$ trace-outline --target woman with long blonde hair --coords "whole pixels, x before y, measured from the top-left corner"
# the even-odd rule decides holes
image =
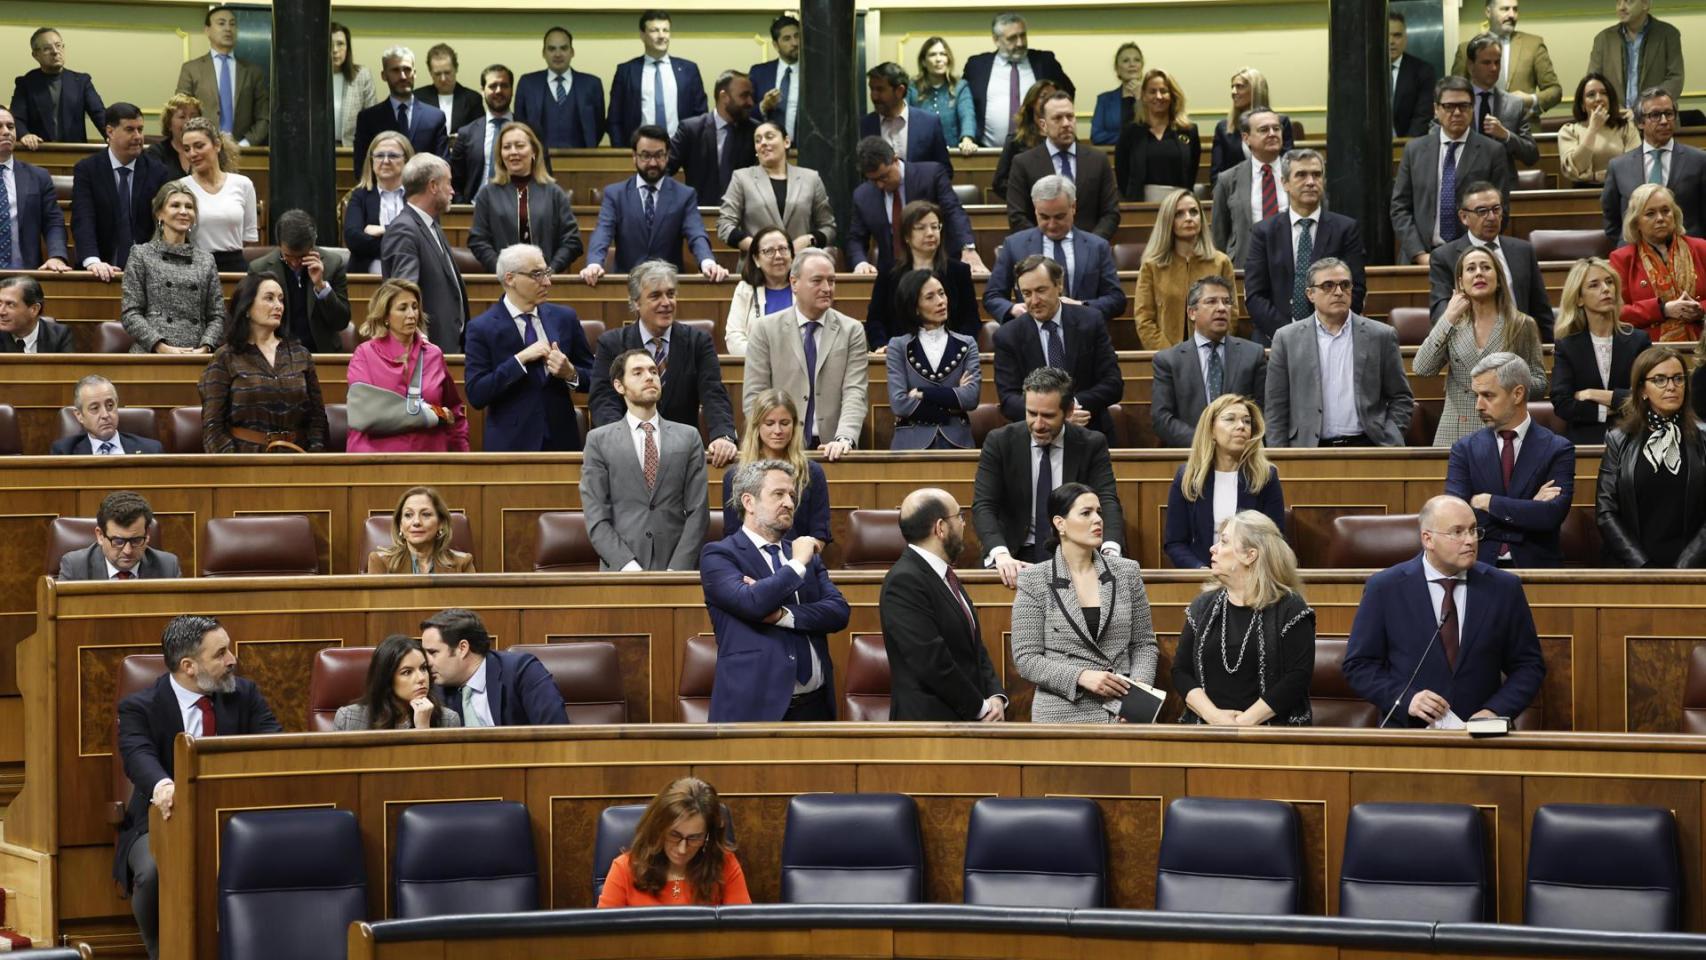
[[[1241,137],[1241,119],[1255,107],[1273,108],[1267,81],[1261,71],[1253,67],[1243,67],[1230,77],[1230,103],[1227,115],[1216,124],[1211,149],[1211,163],[1208,182],[1212,185],[1218,178],[1220,173],[1244,161],[1250,155]],[[1275,112],[1283,131],[1282,154],[1294,148],[1294,130],[1289,116]]]
[[[1212,276],[1226,278],[1233,286],[1232,293],[1235,306],[1240,295],[1236,287],[1235,269],[1230,257],[1216,248],[1200,202],[1187,188],[1170,191],[1161,203],[1145,250],[1137,279],[1134,306],[1137,329],[1144,350],[1163,350],[1190,336],[1185,310],[1189,289],[1195,280]]]
[[[728,466],[723,480],[724,532],[733,532],[743,524],[741,506],[733,495],[733,481],[741,465],[763,460],[780,460],[794,466],[796,479],[794,524],[786,537],[810,536],[824,543],[830,542],[830,519],[827,486],[823,469],[817,461],[807,459],[798,404],[786,390],[771,387],[755,395],[748,410],[736,460]]]
[[[546,167],[544,147],[531,127],[512,121],[503,125],[497,135],[493,177],[474,198],[474,216],[468,239],[469,248],[487,272],[495,272],[499,252],[518,243],[529,243],[540,247],[552,274],[562,274],[585,250],[579,227],[567,193],[558,185]],[[528,211],[527,224],[521,223],[521,210]]]
[[[1190,190],[1196,181],[1201,151],[1199,129],[1189,118],[1184,92],[1172,75],[1162,69],[1151,69],[1144,77],[1137,115],[1123,130],[1113,158],[1116,179],[1125,200],[1137,202],[1159,202],[1171,188]]]
[[[367,556],[367,572],[371,574],[438,574],[475,572],[472,555],[452,548],[453,522],[451,513],[440,493],[430,486],[417,486],[404,491],[393,511],[390,543]]]
[[[1657,344],[1699,341],[1704,330],[1702,301],[1706,301],[1706,240],[1687,235],[1683,214],[1670,188],[1651,183],[1638,186],[1630,195],[1622,226],[1624,245],[1613,251],[1609,261],[1621,277],[1624,302],[1622,320],[1647,331]]]
[[[1556,325],[1551,395],[1554,410],[1568,425],[1567,437],[1576,444],[1603,444],[1608,422],[1614,422],[1629,393],[1630,373],[1635,358],[1652,344],[1648,334],[1619,319],[1622,302],[1621,279],[1609,262],[1597,257],[1577,260],[1566,279]]]
[[[1223,394],[1209,403],[1199,417],[1187,461],[1178,469],[1169,492],[1164,552],[1175,568],[1207,568],[1217,524],[1240,510],[1257,510],[1283,529],[1285,522],[1284,494],[1276,470],[1265,455],[1264,438],[1266,426],[1260,407],[1253,399],[1235,394]]]

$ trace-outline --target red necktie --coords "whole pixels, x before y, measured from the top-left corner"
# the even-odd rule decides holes
[[[659,454],[654,437],[654,424],[647,422],[640,425],[644,433],[644,445],[643,468],[646,485],[649,491],[655,489],[659,467]]]
[[[1516,430],[1499,430],[1498,435],[1502,440],[1500,455],[1502,476],[1506,495],[1510,495],[1510,487],[1516,454],[1515,450]],[[1502,543],[1499,553],[1499,557],[1508,557],[1510,553],[1510,543]]]
[[[1439,630],[1442,647],[1450,668],[1454,670],[1459,648],[1459,626],[1454,594],[1454,589],[1457,582],[1454,578],[1441,578],[1431,581],[1443,588],[1443,597],[1440,610],[1441,620]]]
[[[524,183],[518,187],[518,218],[519,238],[521,243],[531,243],[531,236],[528,200],[528,185]]]
[[[1262,164],[1262,212],[1263,220],[1272,217],[1278,213],[1276,184],[1273,175],[1271,164]]]
[[[949,567],[946,572],[945,578],[960,605],[962,612],[965,616],[974,635],[978,634],[977,623],[970,607],[962,585],[953,568]]]
[[[901,197],[898,188],[891,193],[891,233],[894,255],[897,268],[904,259],[903,253],[905,249],[901,235],[902,211]]]
[[[193,703],[201,714],[203,730],[202,736],[216,736],[216,723],[213,708],[209,697],[203,696]]]
[[[135,579],[135,574],[131,571],[125,570],[121,570],[116,572],[114,579],[119,580],[124,580]]]

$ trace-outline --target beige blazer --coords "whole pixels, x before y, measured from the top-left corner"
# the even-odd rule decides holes
[[[817,333],[817,357],[815,418],[820,445],[841,436],[858,443],[863,436],[868,409],[868,364],[866,335],[861,323],[831,308],[820,319],[824,326]],[[749,409],[753,397],[772,386],[785,390],[797,402],[803,419],[812,390],[807,375],[800,316],[793,307],[758,319],[749,329],[741,407]]]
[[[355,78],[344,85],[341,126],[338,132],[338,146],[353,146],[357,115],[363,110],[378,103],[378,98],[372,74],[365,67],[357,66]],[[356,164],[358,169],[362,168],[366,158],[358,158]]]
[[[823,182],[816,171],[790,164],[787,169],[786,208],[778,211],[769,175],[759,166],[751,166],[734,171],[719,210],[716,231],[720,239],[732,246],[730,238],[737,228],[749,237],[765,227],[779,226],[792,238],[821,231],[825,238],[825,248],[833,245],[836,233],[835,220]]]
[[[234,121],[232,126],[234,138],[257,146],[266,144],[270,127],[270,91],[268,83],[257,68],[238,59],[234,65]],[[183,63],[175,92],[188,94],[197,98],[203,106],[203,114],[218,123],[220,119],[220,101],[213,57],[211,52]]]
[[[1596,134],[1588,135],[1587,123],[1569,122],[1558,130],[1558,145],[1562,178],[1561,188],[1567,189],[1578,183],[1604,184],[1611,161],[1639,147],[1642,141],[1642,133],[1631,118],[1618,129],[1603,128]],[[1619,104],[1618,111],[1626,113]]]
[[[1510,92],[1530,94],[1537,97],[1538,113],[1543,113],[1562,101],[1562,90],[1543,37],[1518,30],[1512,35],[1510,49],[1511,62],[1507,75],[1508,79],[1504,89]],[[1451,75],[1467,77],[1467,38],[1458,47]]]

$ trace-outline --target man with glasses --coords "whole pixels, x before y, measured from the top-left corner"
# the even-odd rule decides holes
[[[890,271],[898,260],[910,266],[911,256],[904,237],[898,236],[904,206],[921,200],[935,203],[941,210],[942,243],[950,258],[956,258],[977,270],[985,270],[975,245],[975,234],[951,183],[951,169],[933,161],[904,161],[887,141],[877,136],[866,136],[856,145],[855,162],[865,181],[854,189],[852,218],[849,226],[847,248],[855,274],[874,275]]]
[[[1263,412],[1267,420],[1266,442],[1271,447],[1346,447],[1401,446],[1413,412],[1413,396],[1400,355],[1398,340],[1392,327],[1357,314],[1350,308],[1353,285],[1350,267],[1341,260],[1331,258],[1314,261],[1307,274],[1307,295],[1315,310],[1310,317],[1279,329],[1269,355]]]
[[[616,244],[613,272],[627,273],[637,264],[650,259],[663,260],[684,271],[681,250],[685,241],[700,274],[707,279],[720,284],[729,274],[715,259],[700,215],[698,191],[665,175],[669,157],[669,136],[660,126],[644,124],[634,133],[632,145],[634,176],[604,188],[597,225],[588,248],[587,263],[578,275],[591,287],[604,276],[611,242]]]
[[[1643,134],[1640,147],[1611,160],[1601,198],[1606,233],[1616,244],[1623,241],[1623,223],[1629,197],[1643,183],[1662,183],[1670,189],[1682,214],[1683,223],[1689,235],[1706,239],[1706,151],[1674,140],[1677,117],[1674,97],[1662,88],[1644,90],[1640,97],[1636,117]]]
[[[1382,726],[1455,728],[1464,720],[1491,717],[1514,718],[1530,705],[1546,673],[1533,617],[1518,576],[1475,559],[1482,533],[1471,505],[1456,496],[1442,495],[1430,499],[1420,511],[1421,554],[1369,577],[1352,626],[1342,670],[1350,686],[1382,712]]]
[[[88,142],[85,116],[99,129],[106,121],[106,109],[88,74],[66,69],[66,46],[59,32],[52,27],[40,27],[30,37],[31,56],[39,66],[16,78],[11,108],[16,120],[20,147],[33,152],[45,142],[74,143]]]
[[[1289,198],[1280,165],[1285,131],[1278,113],[1263,105],[1254,105],[1239,116],[1238,127],[1247,155],[1245,159],[1221,172],[1215,179],[1213,189],[1213,210],[1222,212],[1212,220],[1212,235],[1216,246],[1236,264],[1243,264],[1250,231],[1255,224],[1289,209]]]
[[[1161,447],[1188,448],[1193,444],[1198,420],[1208,404],[1226,392],[1263,401],[1265,393],[1267,355],[1259,344],[1229,334],[1231,319],[1237,307],[1231,279],[1213,275],[1195,280],[1186,296],[1186,314],[1194,331],[1189,338],[1155,354],[1151,412],[1152,424]]]
[[[1321,209],[1325,176],[1323,156],[1313,149],[1302,148],[1289,151],[1281,159],[1279,167],[1288,207],[1260,221],[1251,229],[1244,255],[1246,306],[1254,327],[1253,340],[1267,345],[1281,328],[1314,313],[1300,269],[1325,258],[1341,259],[1349,268],[1352,284],[1351,311],[1361,312],[1366,289],[1364,244],[1358,223],[1350,217]]]
[[[148,546],[148,532],[155,519],[147,500],[133,491],[116,491],[103,498],[96,516],[96,543],[86,549],[69,552],[60,559],[57,579],[71,581],[154,579],[178,578],[182,576],[178,558],[173,554]]]
[[[1463,228],[1456,213],[1461,205],[1460,186],[1483,180],[1492,183],[1502,196],[1508,196],[1512,176],[1503,145],[1473,128],[1474,100],[1469,80],[1449,75],[1436,82],[1434,97],[1436,129],[1423,136],[1415,137],[1406,144],[1394,183],[1390,206],[1392,226],[1399,242],[1401,262],[1428,264],[1432,250],[1459,237]]]
[[[1554,315],[1536,254],[1531,243],[1518,237],[1501,235],[1505,209],[1498,188],[1486,181],[1475,181],[1464,186],[1458,216],[1463,228],[1462,236],[1434,250],[1430,261],[1430,311],[1432,320],[1438,321],[1455,294],[1457,260],[1470,249],[1487,248],[1501,266],[1506,287],[1510,290],[1519,311],[1534,318],[1545,342],[1553,340]]]

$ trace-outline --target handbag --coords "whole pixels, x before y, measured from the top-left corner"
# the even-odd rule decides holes
[[[346,399],[349,428],[374,436],[393,436],[418,430],[430,429],[452,420],[453,416],[448,409],[425,403],[422,398],[422,384],[424,361],[424,349],[417,357],[406,396],[372,384],[357,382],[349,384]]]

